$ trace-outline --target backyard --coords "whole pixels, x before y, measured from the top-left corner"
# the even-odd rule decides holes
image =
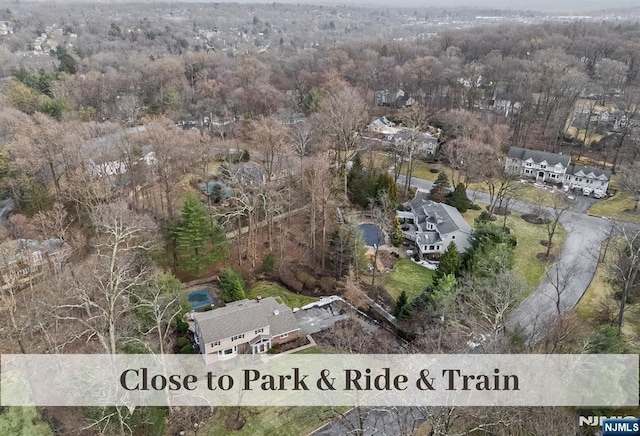
[[[259,297],[265,298],[268,297],[274,297],[278,298],[286,305],[291,308],[299,308],[307,304],[317,301],[317,298],[306,296],[292,292],[277,283],[266,281],[261,281],[252,286],[250,290],[246,294],[247,299],[253,299]]]
[[[397,300],[402,290],[406,291],[409,302],[419,295],[431,283],[435,272],[419,265],[408,259],[401,259],[396,262],[391,273],[383,277],[382,282],[384,287],[394,300]]]

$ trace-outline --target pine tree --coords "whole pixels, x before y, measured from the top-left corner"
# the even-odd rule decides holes
[[[403,239],[403,233],[399,217],[395,215],[393,222],[393,227],[391,233],[391,237],[393,245],[397,247],[401,246]]]
[[[457,276],[462,266],[462,258],[460,254],[457,249],[455,242],[451,242],[447,248],[447,249],[440,259],[438,267],[436,271],[436,277],[443,277],[450,274],[450,275]]]
[[[240,274],[228,266],[220,276],[220,286],[222,290],[221,295],[222,300],[227,303],[229,302],[241,300],[246,298],[244,282]]]
[[[434,183],[433,187],[430,192],[430,196],[433,201],[438,202],[444,202],[446,199],[450,185],[447,175],[444,173],[440,173],[437,179]]]
[[[178,267],[199,277],[207,266],[226,254],[226,248],[224,236],[218,227],[214,227],[207,211],[202,203],[195,194],[188,194],[183,205],[181,220],[174,228],[172,233],[175,239]]]
[[[467,196],[466,191],[465,185],[463,183],[459,183],[449,197],[449,204],[457,209],[461,213],[466,212],[469,207],[471,202]]]
[[[398,317],[403,313],[403,309],[408,305],[408,298],[406,292],[406,291],[403,290],[400,294],[396,303],[396,308],[394,314],[397,318]]]

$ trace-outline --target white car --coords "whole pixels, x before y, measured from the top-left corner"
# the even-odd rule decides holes
[[[606,192],[600,191],[594,191],[594,198],[598,199],[602,199],[602,198],[606,197]]]
[[[583,187],[583,194],[584,196],[588,196],[594,191],[590,188],[585,187],[584,189]]]

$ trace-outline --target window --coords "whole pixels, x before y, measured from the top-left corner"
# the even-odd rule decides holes
[[[545,169],[546,167],[546,165],[545,164],[541,164],[540,167],[541,169]]]
[[[558,175],[554,174],[549,175],[552,177],[550,178],[557,178],[557,176]]]
[[[452,235],[452,240],[455,239],[455,235]]]
[[[244,338],[244,334],[240,334],[240,335],[233,336],[231,339],[231,341],[236,341],[236,340]]]
[[[220,341],[215,341],[211,343],[212,348],[213,347],[218,346],[220,345]]]
[[[264,332],[264,328],[260,328],[260,329],[255,330],[255,334],[257,335],[262,333]]]
[[[429,248],[430,251],[434,250],[434,246],[432,245],[430,245]]]
[[[526,165],[527,167],[531,167],[532,165],[532,163],[531,162],[527,162]]]
[[[229,356],[237,353],[237,346],[234,346],[234,347],[227,349],[218,351],[218,356],[222,357],[227,356]]]
[[[285,333],[281,335],[280,334],[279,338],[287,338],[289,334],[287,333]]]
[[[526,171],[525,169],[525,174],[531,174],[531,170],[527,169]]]

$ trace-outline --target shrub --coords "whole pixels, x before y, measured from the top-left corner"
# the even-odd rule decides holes
[[[475,203],[472,203],[469,207],[469,209],[474,210],[481,210],[481,206]]]
[[[287,272],[282,273],[280,279],[284,285],[293,290],[297,292],[301,292],[303,288],[303,283],[302,283],[295,278],[290,271],[285,271]]]
[[[414,259],[412,260],[418,261],[420,260],[420,256],[418,252],[414,252],[412,258]]]
[[[183,321],[182,319],[178,319],[176,323],[176,328],[177,332],[181,333],[185,333],[188,329],[189,326],[187,322]]]
[[[431,173],[436,174],[440,172],[440,170],[436,168],[430,168],[429,171]]]
[[[277,354],[277,350],[276,352],[275,348],[270,348],[267,350],[267,354],[272,354],[270,355]]]
[[[299,271],[296,275],[297,280],[301,282],[307,289],[311,289],[315,286],[316,282],[316,279],[312,276],[303,271]]]
[[[188,344],[189,344],[189,341],[187,337],[179,337],[176,342],[177,346],[181,348],[181,349]]]
[[[189,343],[180,348],[180,353],[183,354],[193,354],[195,350],[191,344]]]
[[[332,293],[335,291],[336,285],[337,282],[335,278],[328,276],[323,276],[319,281],[319,285],[322,290],[327,293]]]
[[[277,261],[277,259],[275,255],[271,253],[268,253],[264,258],[262,263],[262,267],[263,271],[268,272],[269,272],[273,271],[276,265]]]

